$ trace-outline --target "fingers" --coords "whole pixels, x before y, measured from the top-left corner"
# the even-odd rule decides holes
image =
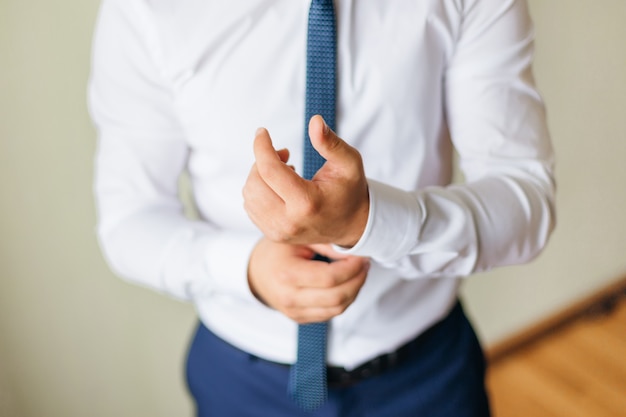
[[[310,233],[317,233],[311,224],[311,213],[316,211],[321,203],[310,182],[303,179],[296,173],[293,167],[286,164],[289,154],[287,150],[275,150],[268,132],[263,128],[258,128],[255,138],[253,149],[256,161],[243,189],[244,207],[250,218],[266,236],[278,242],[303,243],[297,240],[311,238]],[[310,235],[302,234],[307,229]]]
[[[291,289],[283,294],[282,303],[282,312],[298,323],[305,323],[321,321],[326,321],[343,313],[355,300],[366,279],[369,268],[369,262],[362,258],[352,257],[329,264],[319,261],[309,261],[310,265],[310,274],[302,274],[297,277],[296,286],[286,287]]]
[[[253,222],[258,225],[262,224],[268,227],[272,227],[281,216],[275,214],[283,211],[285,203],[267,184],[260,175],[256,164],[252,166],[243,191],[244,201],[244,207]]]
[[[307,288],[328,289],[340,286],[354,277],[365,272],[369,269],[369,259],[352,256],[348,256],[342,259],[339,259],[330,263],[324,261],[308,260],[299,265],[299,267],[289,279],[289,284],[296,288]]]
[[[262,231],[267,232],[278,240],[282,240],[284,233],[281,223],[284,221],[286,204],[284,200],[268,182],[267,177],[271,182],[273,177],[277,177],[281,183],[286,176],[288,182],[294,177],[298,178],[292,166],[286,165],[289,158],[289,153],[288,149],[275,150],[272,144],[271,139],[266,129],[260,127],[255,135],[254,148],[256,162],[251,169],[243,189],[244,207],[250,218]],[[264,176],[261,171],[265,172]]]
[[[342,282],[338,285],[326,288],[317,288],[307,287],[298,292],[294,300],[294,304],[300,309],[323,308],[331,309],[334,308],[340,308],[344,309],[354,301],[363,282],[366,276],[366,271],[362,270],[357,274]]]
[[[333,243],[347,247],[354,245],[362,235],[369,213],[369,203],[368,188],[361,157],[358,151],[336,136],[325,124],[321,116],[314,116],[310,122],[310,132],[314,146],[328,160],[311,181],[305,180],[296,173],[292,166],[287,165],[289,154],[287,150],[275,150],[268,132],[263,128],[258,129],[254,142],[255,163],[243,189],[244,207],[250,218],[264,235],[277,242],[306,245],[321,243]]]
[[[276,152],[280,159],[283,163],[287,163],[289,159],[290,153],[288,149],[279,149],[281,150],[277,150]]]
[[[291,167],[285,164],[289,154],[287,150],[276,151],[273,146],[271,139],[267,130],[260,127],[257,131],[253,149],[256,161],[256,165],[259,175],[272,190],[275,193],[284,200],[288,199],[297,199],[299,195],[304,194],[305,185],[303,179],[298,175],[294,171]]]
[[[301,290],[295,293],[290,304],[287,304],[284,313],[293,320],[299,323],[306,323],[322,321],[327,321],[343,313],[355,300],[366,278],[365,272],[354,277],[338,286],[331,289],[311,288]]]
[[[299,323],[304,323],[328,320],[344,312],[355,300],[366,279],[370,264],[367,259],[353,256],[330,263],[312,260],[315,253],[307,246],[280,244],[263,237],[251,252],[248,268],[248,282],[252,293],[263,303]]]
[[[326,160],[332,164],[340,164],[341,167],[347,167],[351,168],[356,167],[361,164],[360,154],[356,150],[343,140],[336,135],[326,124],[321,115],[314,115],[309,122],[309,135],[313,146]]]

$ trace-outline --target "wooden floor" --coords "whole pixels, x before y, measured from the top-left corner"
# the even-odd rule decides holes
[[[584,316],[549,335],[508,355],[497,359],[491,363],[488,373],[488,384],[494,417],[626,417],[626,297],[621,297],[610,310]]]

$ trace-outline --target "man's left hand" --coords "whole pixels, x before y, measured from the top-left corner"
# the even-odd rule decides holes
[[[254,152],[256,161],[251,170],[243,190],[244,206],[250,218],[269,239],[279,242],[306,245],[322,243],[332,243],[345,247],[352,247],[358,242],[365,228],[369,211],[369,201],[368,188],[360,153],[336,135],[325,123],[321,116],[314,116],[309,122],[309,133],[313,147],[327,160],[310,181],[302,178],[287,164],[289,155],[287,150],[276,150],[266,129],[258,128],[254,143]]]

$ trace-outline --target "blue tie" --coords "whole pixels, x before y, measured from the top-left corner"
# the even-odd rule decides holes
[[[309,13],[307,49],[306,100],[305,110],[304,157],[303,177],[310,180],[324,163],[324,158],[312,147],[308,133],[308,124],[312,116],[318,114],[322,115],[329,127],[335,130],[336,73],[336,33],[333,0],[312,0]],[[313,411],[323,405],[327,398],[326,355],[328,322],[298,325],[298,339],[297,360],[291,369],[289,384],[289,393],[299,407],[306,411]],[[329,260],[319,255],[316,260]]]

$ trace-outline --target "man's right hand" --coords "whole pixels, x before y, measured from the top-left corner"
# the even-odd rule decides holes
[[[274,242],[264,237],[256,246],[251,255],[248,268],[248,279],[251,290],[257,298],[270,307],[279,311],[298,323],[323,322],[341,314],[352,304],[365,281],[369,267],[369,260],[365,258],[342,255],[335,252],[328,245],[316,246],[315,251],[309,247]],[[316,252],[333,259],[331,263],[312,259]]]

